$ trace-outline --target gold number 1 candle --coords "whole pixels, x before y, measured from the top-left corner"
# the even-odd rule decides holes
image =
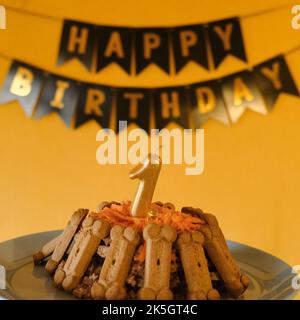
[[[131,215],[135,217],[146,217],[151,208],[151,204],[153,195],[158,178],[160,172],[161,166],[161,160],[159,156],[155,154],[149,154],[146,160],[131,170],[129,175],[131,179],[138,179],[139,183],[137,191],[133,200],[131,204]]]

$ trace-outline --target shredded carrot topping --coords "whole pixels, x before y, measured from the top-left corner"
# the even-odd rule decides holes
[[[137,261],[141,261],[141,262],[145,260],[146,252],[146,244],[144,241],[138,248],[138,249],[135,255],[134,256],[134,260]]]
[[[137,228],[142,231],[148,223],[156,223],[160,225],[170,225],[176,229],[178,233],[185,231],[192,232],[200,229],[200,227],[206,223],[199,217],[197,217],[181,212],[172,210],[172,209],[160,206],[154,203],[151,205],[152,214],[144,218],[133,217],[130,213],[130,201],[121,203],[121,205],[113,204],[109,207],[106,207],[97,213],[95,211],[89,214],[95,219],[103,219],[112,225],[120,225],[124,227],[132,226]],[[146,249],[145,241],[139,246],[133,260],[145,261]]]
[[[199,217],[195,217],[185,213],[173,210],[169,208],[163,207],[153,203],[151,207],[152,211],[156,213],[154,215],[150,215],[144,218],[139,218],[131,216],[130,211],[130,202],[125,202],[120,205],[112,204],[110,208],[106,207],[98,213],[93,212],[91,214],[94,219],[103,219],[113,225],[120,225],[125,227],[129,226],[133,226],[141,230],[149,223],[156,223],[160,225],[170,225],[174,227],[178,232],[188,231],[190,232],[198,230],[205,222]]]

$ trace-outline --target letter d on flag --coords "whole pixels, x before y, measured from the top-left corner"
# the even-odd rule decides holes
[[[4,267],[5,266],[0,265],[0,288],[1,290],[5,290],[6,288],[6,271]]]

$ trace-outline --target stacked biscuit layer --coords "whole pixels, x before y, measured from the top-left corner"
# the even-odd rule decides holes
[[[185,207],[178,213],[172,204],[154,203],[153,208],[154,212],[150,218],[142,223],[128,217],[128,202],[123,204],[106,202],[101,204],[96,213],[90,212],[86,209],[80,209],[75,212],[61,235],[44,246],[34,257],[35,264],[49,258],[46,265],[46,270],[52,275],[57,286],[79,297],[97,299],[125,299],[133,296],[128,291],[128,284],[136,291],[135,297],[139,299],[173,299],[176,285],[184,288],[186,299],[207,299],[212,300],[220,298],[220,294],[213,285],[211,265],[231,297],[237,298],[245,291],[249,283],[248,277],[241,274],[240,269],[232,257],[216,218],[212,215],[204,213],[199,209]],[[174,268],[175,264],[181,271],[174,276]],[[177,278],[177,284],[171,283]],[[114,212],[109,209],[120,211]]]

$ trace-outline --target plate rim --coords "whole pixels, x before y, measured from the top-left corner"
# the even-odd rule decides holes
[[[230,239],[231,240],[227,239],[225,243],[234,245],[238,247],[246,247],[246,248],[251,250],[258,251],[263,254],[268,256],[273,259],[278,261],[279,262],[287,268],[291,269],[292,271],[293,267],[283,260],[268,252],[250,245],[241,243]],[[64,230],[60,229],[55,229],[53,230],[49,230],[28,234],[27,234],[0,242],[0,248],[10,242],[16,241],[20,241],[34,237],[36,237],[48,234],[50,235],[53,234],[58,234]],[[9,291],[0,289],[0,300],[18,300],[17,298],[12,295]],[[300,290],[293,290],[286,298],[286,300],[293,299],[297,295]]]

